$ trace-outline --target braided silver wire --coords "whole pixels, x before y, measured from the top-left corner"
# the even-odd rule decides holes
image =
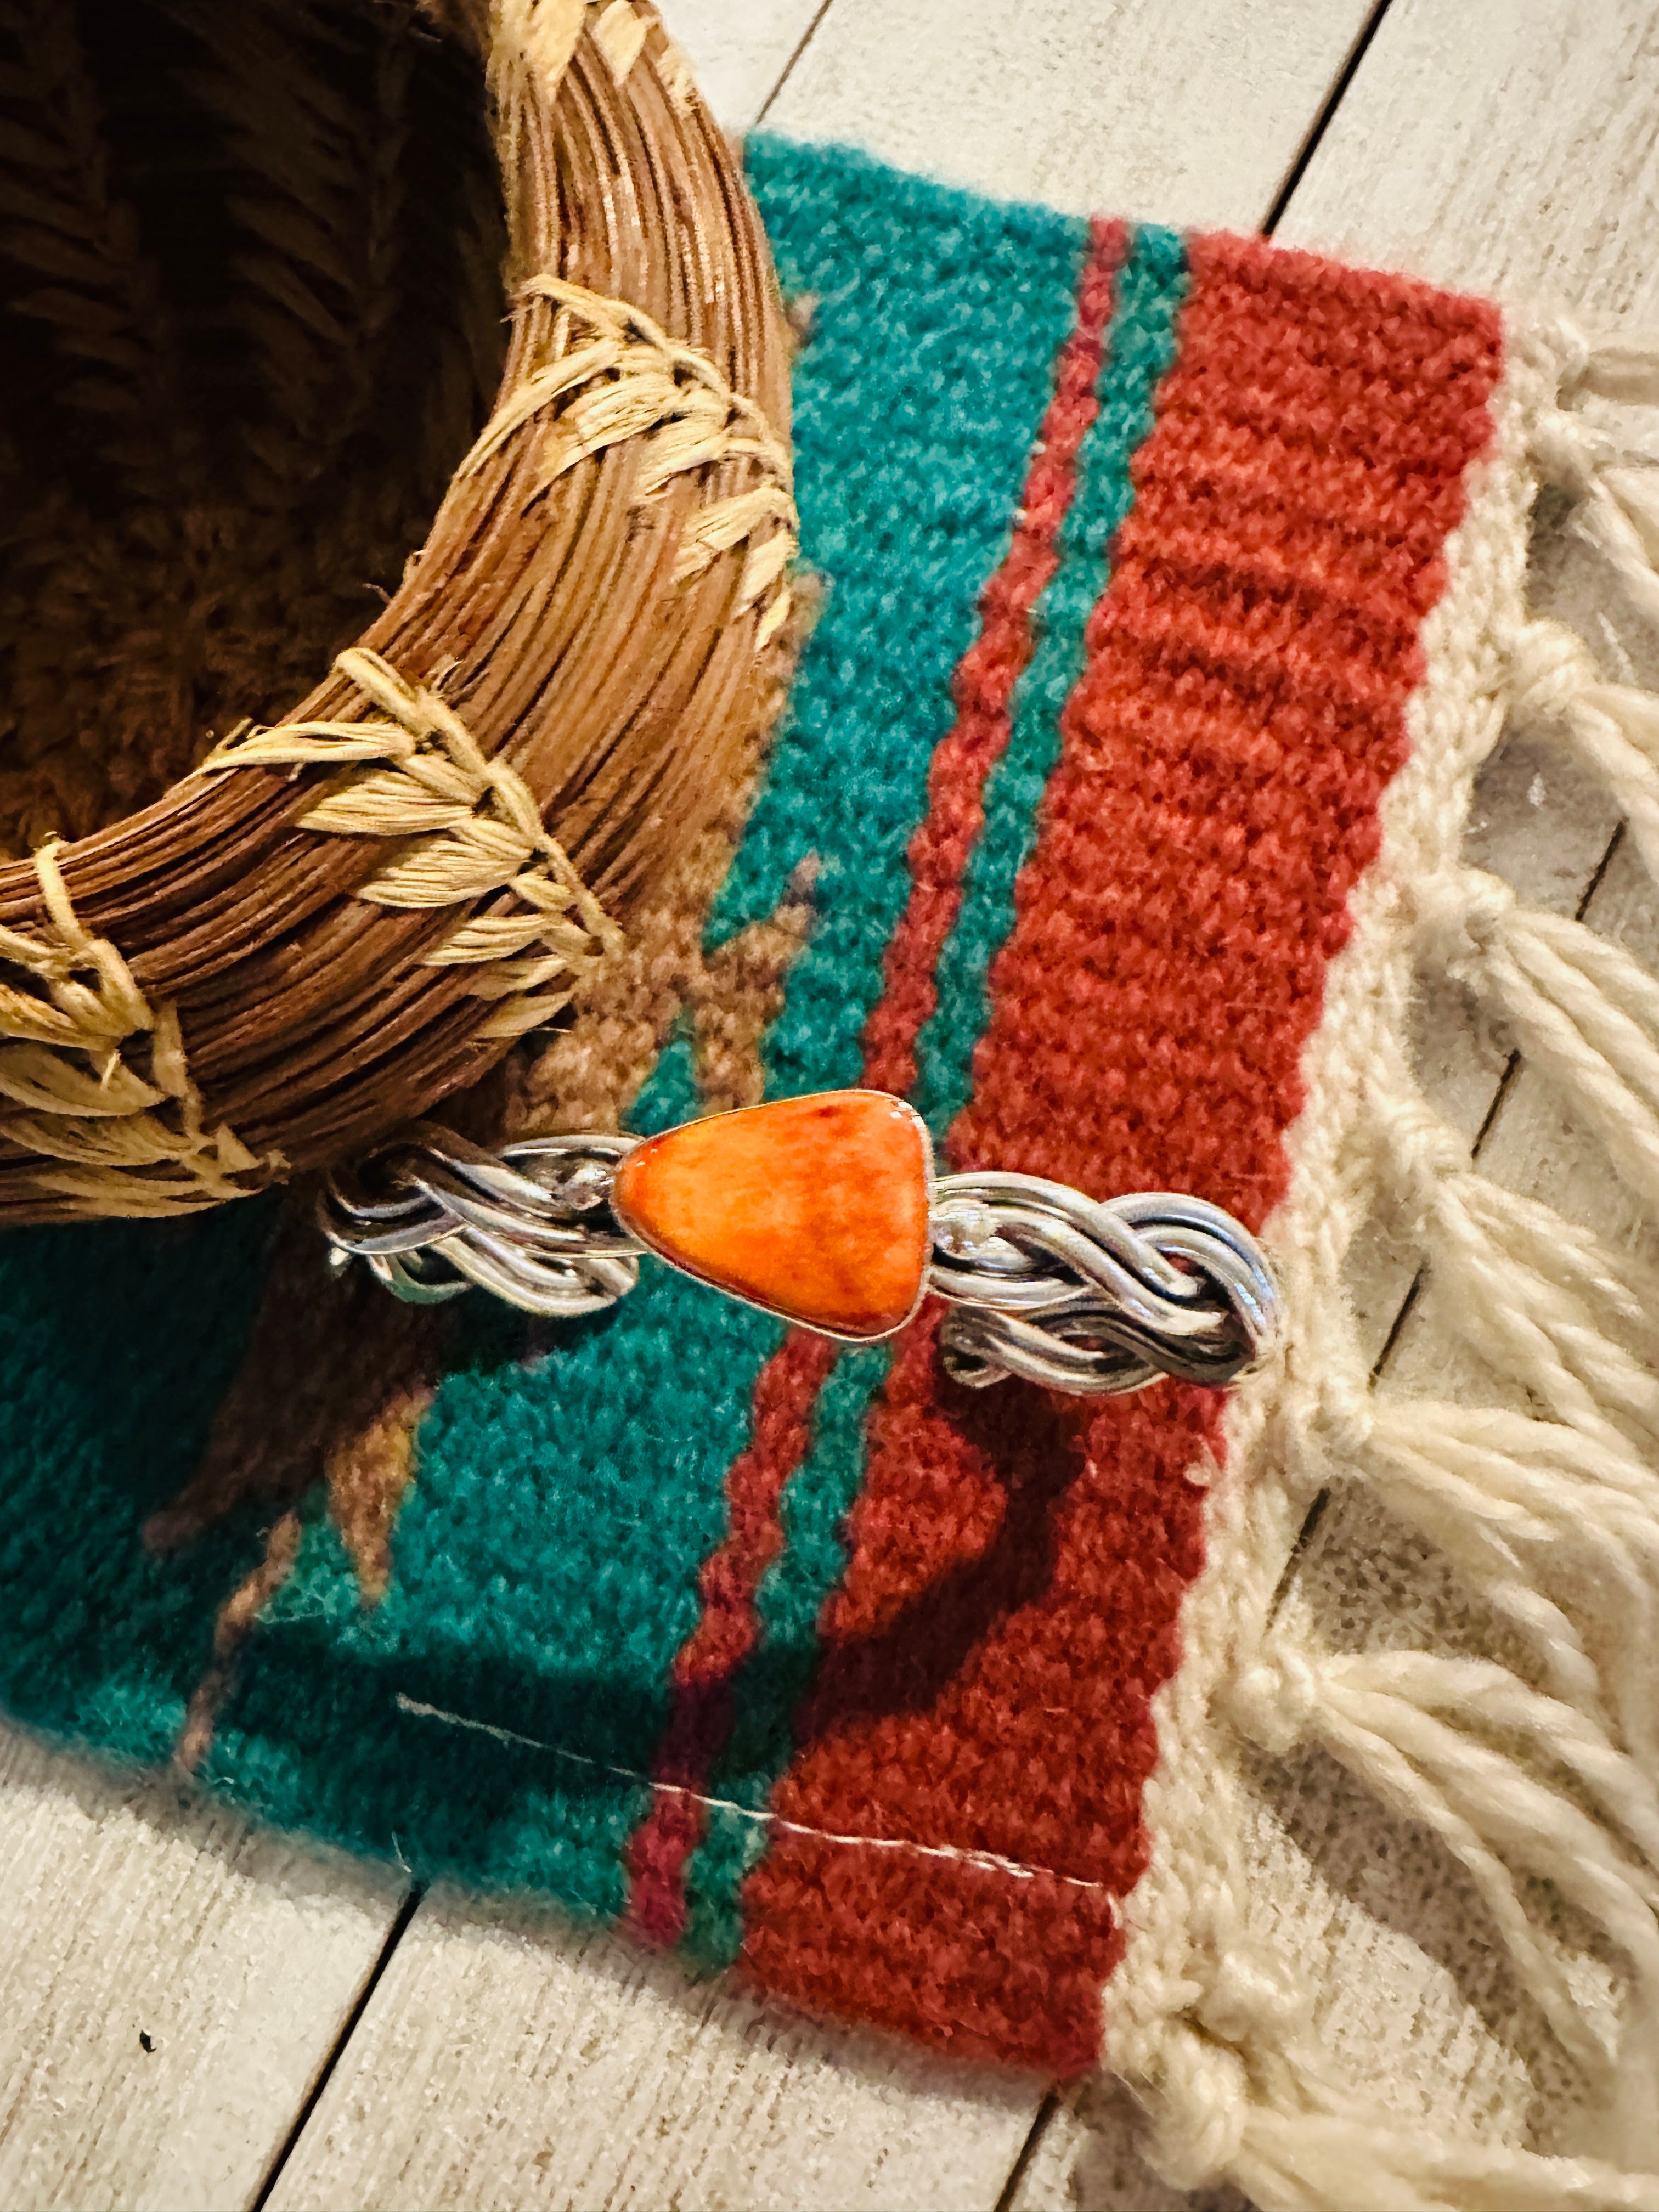
[[[929,1288],[955,1305],[941,1333],[941,1354],[948,1372],[970,1388],[988,1387],[1011,1375],[1077,1395],[1112,1395],[1137,1390],[1164,1374],[1215,1388],[1234,1380],[1259,1360],[1279,1324],[1279,1301],[1272,1273],[1255,1241],[1231,1215],[1198,1198],[1153,1192],[1096,1202],[1069,1187],[1016,1174],[983,1173],[942,1177],[935,1188]]]
[[[571,1318],[609,1306],[635,1285],[642,1246],[623,1232],[610,1208],[610,1191],[615,1165],[636,1139],[591,1134],[525,1139],[493,1153],[437,1124],[414,1124],[360,1160],[331,1174],[319,1202],[319,1220],[337,1267],[361,1258],[386,1288],[405,1303],[439,1304],[475,1285],[532,1314]]]
[[[940,1335],[944,1364],[959,1382],[982,1389],[1012,1376],[1077,1395],[1114,1395],[1138,1389],[1164,1374],[1215,1388],[1231,1382],[1257,1361],[1278,1326],[1279,1295],[1262,1252],[1236,1219],[1205,1200],[1171,1194],[1140,1194],[1097,1202],[1066,1186],[1021,1175],[991,1172],[943,1177],[934,1185],[927,1289],[953,1305]],[[620,1136],[564,1136],[522,1140],[494,1153],[436,1124],[416,1124],[328,1180],[318,1211],[336,1266],[360,1258],[396,1297],[415,1304],[441,1303],[474,1284],[535,1315],[566,1318],[604,1309],[634,1288],[644,1246],[623,1231],[610,1206],[614,1168],[637,1140]]]

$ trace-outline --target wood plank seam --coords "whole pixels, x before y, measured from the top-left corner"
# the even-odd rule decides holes
[[[248,2212],[263,2212],[374,1995],[391,1960],[411,1923],[426,1893],[421,1886],[412,1886],[400,1905],[362,1989],[297,2112],[283,2142],[267,2169]]]
[[[756,128],[763,125],[770,112],[827,16],[835,0],[821,0],[821,3],[798,43],[789,55],[776,79],[761,106],[756,118]]]
[[[1291,203],[1300,181],[1323,142],[1382,23],[1391,0],[1379,0],[1364,22],[1310,128],[1307,137],[1291,163],[1260,227],[1262,234],[1272,238]]]

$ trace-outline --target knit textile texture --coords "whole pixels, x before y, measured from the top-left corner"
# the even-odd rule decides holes
[[[1284,1273],[1291,1328],[1271,1368],[1225,1396],[1171,1383],[1103,1401],[947,1382],[930,1308],[892,1343],[854,1349],[795,1331],[653,1264],[613,1311],[556,1328],[471,1298],[434,1318],[325,1279],[308,1224],[264,1200],[191,1221],[19,1233],[0,1244],[9,1376],[0,1402],[0,1700],[21,1721],[125,1760],[182,1763],[261,1818],[465,1884],[540,1895],[816,2010],[1071,2081],[1107,2063],[1136,2084],[1178,2179],[1232,2173],[1264,2204],[1369,2204],[1453,2203],[1462,2148],[1332,2087],[1306,2009],[1249,1910],[1250,1762],[1318,1742],[1462,1863],[1556,2039],[1585,2069],[1595,2134],[1568,2146],[1471,2124],[1527,2204],[1641,2203],[1642,2095],[1620,2057],[1659,1992],[1652,1735],[1588,1604],[1522,1556],[1536,1525],[1602,1534],[1605,1572],[1645,1623],[1655,1386],[1620,1336],[1643,1304],[1626,1263],[1480,1178],[1415,1087],[1402,1043],[1414,959],[1438,957],[1567,1088],[1630,1176],[1659,1182],[1653,984],[1580,926],[1530,915],[1458,858],[1471,781],[1515,698],[1600,760],[1634,819],[1659,811],[1633,707],[1522,599],[1537,477],[1559,481],[1639,592],[1645,543],[1609,450],[1571,411],[1580,391],[1642,396],[1642,363],[1508,322],[1489,304],[1243,240],[990,204],[832,152],[755,141],[748,167],[803,334],[795,386],[802,550],[823,601],[746,826],[664,924],[653,982],[552,1047],[566,1124],[665,1128],[713,1105],[864,1082],[910,1097],[952,1170],[1012,1169],[1085,1189],[1195,1191],[1261,1231]],[[1324,1652],[1273,1601],[1308,1504],[1334,1471],[1364,1471],[1508,1624],[1499,1657]],[[1382,1189],[1396,1195],[1492,1366],[1522,1382],[1518,1411],[1374,1406],[1336,1270]],[[1605,2020],[1588,2018],[1552,1882],[1615,1967]]]

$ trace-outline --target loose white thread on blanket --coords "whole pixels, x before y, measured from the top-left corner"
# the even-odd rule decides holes
[[[1102,1891],[1108,1886],[972,1848],[926,1844],[912,1839],[837,1832],[796,1822],[766,1808],[757,1808],[647,1776],[641,1771],[591,1757],[482,1720],[454,1713],[397,1692],[393,1701],[400,1711],[481,1734],[501,1742],[532,1750],[649,1789],[655,1794],[682,1797],[710,1810],[720,1812],[757,1826],[836,1844],[944,1860],[1028,1881],[1051,1881],[1060,1887],[1082,1891]]]
[[[1126,1909],[1129,1950],[1106,1996],[1107,2057],[1150,2115],[1154,2163],[1182,2188],[1229,2177],[1269,2212],[1559,2212],[1559,2208],[1659,2207],[1659,1377],[1647,1360],[1659,1280],[1632,1258],[1480,1173],[1465,1139],[1431,1109],[1403,1053],[1416,960],[1436,963],[1492,1009],[1650,1211],[1659,1210],[1659,982],[1588,927],[1522,907],[1509,885],[1460,859],[1475,775],[1511,720],[1558,734],[1606,780],[1647,863],[1659,874],[1659,698],[1605,677],[1578,634],[1526,608],[1525,569],[1532,501],[1540,477],[1577,501],[1577,523],[1644,612],[1659,618],[1659,473],[1634,465],[1579,411],[1587,397],[1659,403],[1659,349],[1626,343],[1598,349],[1565,326],[1516,334],[1495,408],[1497,446],[1471,472],[1465,519],[1448,544],[1448,589],[1424,626],[1428,678],[1408,708],[1413,755],[1383,799],[1383,855],[1352,899],[1353,934],[1328,973],[1323,1021],[1304,1063],[1309,1107],[1291,1135],[1291,1194],[1266,1232],[1283,1272],[1290,1325],[1278,1364],[1237,1390],[1227,1413],[1227,1473],[1209,1492],[1206,1565],[1182,1609],[1183,1663],[1154,1701],[1162,1759],[1146,1793],[1153,1858]],[[1245,1745],[1278,1757],[1316,1743],[1405,1819],[1431,1830],[1474,1881],[1515,1972],[1588,2086],[1583,2157],[1412,2123],[1338,2080],[1288,1961],[1262,1973],[1245,1855]],[[1516,1665],[1423,1650],[1321,1650],[1303,1625],[1273,1624],[1275,1594],[1314,1494],[1329,1485],[1358,1486],[1433,1546],[1510,1634]],[[1447,1321],[1533,1410],[1375,1400],[1339,1272],[1351,1242],[1379,1198],[1430,1263]],[[1540,1911],[1541,1877],[1620,1962],[1626,1995],[1619,2014],[1589,2011]]]

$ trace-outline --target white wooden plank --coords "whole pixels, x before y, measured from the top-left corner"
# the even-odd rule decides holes
[[[484,1910],[434,1891],[395,1953],[270,2199],[270,2212],[336,2212],[344,2204],[419,2206],[422,2212],[474,2212],[481,2205],[583,2212],[741,2208],[741,2212],[976,2211],[994,2204],[1030,2129],[1035,2100],[1027,2081],[987,2069],[941,2069],[896,2041],[814,2028],[711,1983],[688,1990],[678,1967],[608,1936],[516,1925],[508,1909]]]
[[[1371,0],[1188,0],[1178,8],[1135,0],[1026,0],[1017,8],[990,0],[838,0],[812,36],[767,118],[768,127],[802,139],[848,141],[890,161],[1004,197],[1035,198],[1077,213],[1119,212],[1176,224],[1261,224],[1370,14]]]
[[[7,1874],[0,1929],[0,2202],[12,2212],[109,2206],[125,2212],[223,2212],[251,2203],[380,1954],[402,1893],[397,1881],[340,1856],[313,1854],[181,1797],[167,1783],[124,1778],[0,1728],[0,1862]]]
[[[690,58],[699,87],[718,119],[729,131],[745,131],[757,123],[783,74],[822,8],[823,0],[744,0],[735,7],[730,0],[658,0],[665,27]]]
[[[1393,0],[1337,114],[1301,179],[1277,234],[1283,240],[1417,269],[1439,281],[1590,314],[1650,315],[1659,304],[1659,260],[1652,248],[1659,216],[1659,16],[1645,0]]]

